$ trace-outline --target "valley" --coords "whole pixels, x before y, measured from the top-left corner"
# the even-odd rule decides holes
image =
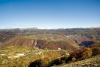
[[[97,51],[98,49],[100,50],[98,46],[100,45],[100,28],[96,29],[92,28],[94,29],[64,29],[50,30],[34,29],[22,29],[24,30],[17,29],[11,30],[13,29],[4,30],[0,30],[0,67],[18,67],[29,67],[29,66],[33,61],[33,63],[38,62],[44,64],[43,66],[37,66],[40,67],[45,67],[56,65],[54,61],[57,59],[60,59],[64,57],[67,58],[69,58],[68,60],[63,60],[66,67],[66,63],[64,62],[68,61],[69,64],[69,61],[70,57],[73,58],[70,53],[74,52],[75,51],[79,50],[83,48],[90,48],[91,50],[95,49],[92,47],[96,47]],[[74,63],[73,60],[70,60],[72,63],[72,65],[77,63],[78,62]],[[61,62],[57,63],[59,64],[63,61],[57,60]],[[45,63],[40,62],[39,60],[43,61]],[[69,65],[68,63],[67,67]],[[40,65],[42,64],[37,64]],[[55,67],[57,66],[53,66]],[[64,67],[63,65],[62,67]],[[91,55],[92,57],[92,54]],[[46,65],[48,66],[45,66]]]

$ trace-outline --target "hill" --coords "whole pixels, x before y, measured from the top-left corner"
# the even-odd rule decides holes
[[[39,40],[28,38],[9,38],[11,39],[4,41],[6,42],[3,42],[2,46],[23,46],[34,47],[32,48],[37,47],[40,49],[47,49],[45,48],[53,50],[58,50],[59,46],[61,49],[68,50],[73,50],[77,49],[76,46],[69,41],[68,40],[66,41],[51,41],[43,40]]]
[[[8,29],[0,30],[1,34],[0,32],[0,44],[1,48],[3,46],[24,46],[33,47],[33,48],[35,47],[41,49],[45,49],[58,50],[56,49],[60,48],[64,50],[67,50],[72,51],[80,48],[84,46],[87,47],[96,43],[96,42],[100,42],[99,40],[100,38],[100,32],[99,28],[80,28],[64,29],[55,29],[57,30],[52,29],[48,30],[44,29],[35,29],[32,28],[28,29]]]

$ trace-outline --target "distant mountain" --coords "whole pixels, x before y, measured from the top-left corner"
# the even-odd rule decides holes
[[[96,31],[100,31],[100,28],[75,28],[61,29],[45,29],[31,28],[25,28],[27,29],[21,28],[13,28],[15,29],[11,28],[13,29],[0,29],[0,32],[10,32],[21,33],[25,33],[30,32],[28,33],[37,32],[65,32],[74,31],[72,32],[77,31],[92,31],[90,30]]]

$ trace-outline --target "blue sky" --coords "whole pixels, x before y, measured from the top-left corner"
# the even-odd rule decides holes
[[[49,29],[47,28],[73,28],[82,27],[84,28],[94,26],[100,26],[100,0],[0,0],[0,28],[28,28],[32,27],[43,28]]]

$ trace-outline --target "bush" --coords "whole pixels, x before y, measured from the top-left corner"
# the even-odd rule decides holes
[[[92,49],[93,55],[92,53],[93,56],[99,54],[100,54],[100,50],[96,47]]]
[[[55,59],[50,62],[50,66],[57,65],[61,64],[61,60],[59,59]]]

